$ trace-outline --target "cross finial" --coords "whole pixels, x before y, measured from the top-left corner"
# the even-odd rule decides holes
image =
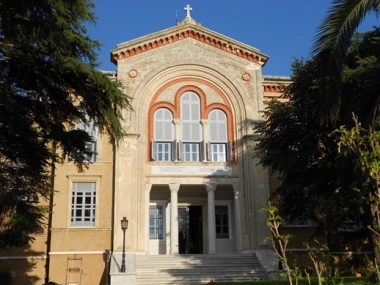
[[[183,9],[187,11],[187,16],[185,17],[190,18],[191,18],[190,11],[194,10],[189,6],[191,5],[185,5],[187,6]]]

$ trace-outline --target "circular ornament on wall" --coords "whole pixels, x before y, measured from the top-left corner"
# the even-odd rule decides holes
[[[251,79],[251,75],[248,73],[246,72],[242,74],[242,79],[245,81],[249,81]]]
[[[137,77],[138,73],[136,69],[131,69],[128,73],[129,77],[133,78]]]
[[[128,153],[132,150],[131,149],[130,143],[124,140],[120,143],[120,151],[123,153]]]

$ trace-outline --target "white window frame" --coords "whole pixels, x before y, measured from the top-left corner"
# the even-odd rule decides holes
[[[71,214],[70,212],[70,227],[95,227],[96,215],[97,182],[81,182],[73,182],[72,185]],[[85,183],[90,185],[91,189],[82,190],[76,189],[78,184],[85,184]],[[77,211],[81,211],[81,215],[77,215]],[[78,203],[79,198],[83,202]],[[89,221],[86,220],[89,219]]]
[[[175,155],[173,149],[175,146],[174,135],[174,131],[173,116],[170,110],[166,108],[160,108],[155,111],[154,116],[154,137],[152,143],[152,159],[156,161],[166,162],[175,160]],[[159,111],[170,113],[170,119],[162,119],[158,120],[156,116]],[[157,131],[158,126],[156,124],[161,123],[165,128],[170,127],[169,132],[165,132],[161,133],[161,136],[158,136]],[[165,147],[160,150],[161,146]]]
[[[227,116],[223,110],[218,109],[214,109],[209,113],[208,120],[209,121],[208,128],[209,139],[208,154],[208,160],[212,162],[226,162],[230,160],[229,157],[232,156],[228,153],[232,150],[230,149],[228,141],[228,131]],[[219,119],[213,120],[211,118],[215,113],[218,118]],[[223,120],[219,120],[220,114],[223,116]],[[220,150],[221,146],[223,149],[222,151]]]
[[[149,240],[153,241],[154,240],[159,241],[164,240],[165,236],[165,206],[162,204],[154,203],[150,203],[149,208]],[[161,208],[161,212],[162,214],[160,219],[158,219],[155,215],[154,217],[155,221],[160,220],[161,220],[161,228],[159,224],[157,227],[157,223],[154,223],[154,227],[153,228],[154,230],[161,229],[161,235],[155,231],[153,235],[155,236],[151,237],[151,228],[152,230],[151,223],[151,207],[155,207],[156,208],[160,207]]]
[[[201,146],[200,148],[200,143],[192,142],[184,142],[182,145],[183,149],[182,150],[182,156],[183,161],[188,162],[199,162],[200,160],[200,152]]]
[[[68,177],[69,181],[69,191],[70,195],[68,195],[67,212],[68,213],[67,226],[69,228],[96,228],[98,223],[99,216],[100,190],[100,183],[101,175],[89,175],[84,177],[80,175],[70,175],[66,177]],[[79,224],[81,223],[72,222],[72,214],[73,188],[73,183],[95,183],[95,205],[92,206],[95,211],[94,218],[94,223],[87,225],[85,223]]]
[[[168,161],[172,161],[172,142],[155,142],[155,160],[158,161],[162,161],[166,162]]]
[[[210,143],[210,160],[213,162],[226,162],[227,160],[227,143]],[[224,148],[222,149],[224,150],[220,151],[220,147]],[[214,148],[215,146],[217,149],[216,151]]]
[[[181,138],[181,145],[180,152],[181,160],[185,162],[200,162],[202,158],[202,149],[203,131],[201,123],[201,101],[199,95],[192,91],[187,91],[181,95],[181,118],[180,122]],[[188,112],[187,116],[190,118],[184,119],[184,108],[185,104],[188,104]],[[184,101],[184,97],[187,95],[194,97],[189,101]],[[197,112],[194,114],[194,106],[198,107],[197,108]],[[193,137],[196,133],[199,137]],[[197,100],[193,100],[196,96]]]

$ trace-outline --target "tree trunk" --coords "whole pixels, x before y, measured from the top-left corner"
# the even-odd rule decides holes
[[[373,254],[377,264],[380,264],[380,234],[376,232],[373,231],[374,228],[372,228],[371,233],[371,242]]]

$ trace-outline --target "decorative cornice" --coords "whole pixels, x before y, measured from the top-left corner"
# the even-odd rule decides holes
[[[268,59],[268,56],[262,54],[257,50],[228,38],[223,38],[223,36],[198,26],[190,25],[184,30],[179,31],[175,29],[169,33],[164,34],[161,36],[147,36],[145,41],[144,38],[136,40],[130,42],[130,45],[122,44],[117,47],[117,49],[111,52],[111,60],[115,65],[120,60],[158,48],[187,38],[192,38],[221,50],[261,65],[263,67]]]

